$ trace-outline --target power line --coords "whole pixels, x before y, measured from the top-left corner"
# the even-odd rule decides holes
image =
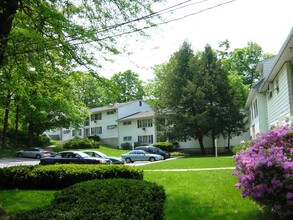
[[[128,31],[112,35],[97,39],[93,40],[89,40],[85,42],[79,42],[73,43],[70,45],[74,46],[77,46],[83,44],[88,44],[94,42],[100,42],[109,39],[120,37],[124,35],[132,34],[135,33],[148,29],[173,22],[174,22],[185,19],[185,18],[200,14],[206,11],[214,9],[233,2],[237,0],[231,0],[229,1],[223,2],[218,4],[186,15],[173,19],[165,21],[159,23],[151,24],[150,25],[135,29],[135,30]],[[194,0],[188,0],[169,7],[142,17],[133,20],[118,24],[117,26],[112,26],[107,29],[104,29],[103,32],[114,28],[142,20],[144,18],[149,18],[149,16],[159,16],[154,14],[165,12],[164,13],[168,10],[175,7],[176,8],[170,11],[175,11],[184,7],[188,7],[183,5],[187,3]],[[54,46],[46,48],[41,48],[37,50],[27,50],[14,53],[12,54],[14,55],[26,53],[29,53],[53,49],[63,47],[63,45],[59,45],[61,46]],[[197,4],[210,0],[203,0],[195,3],[191,3],[187,5],[196,4]],[[67,41],[67,42],[80,40],[78,39],[72,39]],[[176,9],[179,5],[180,7]]]

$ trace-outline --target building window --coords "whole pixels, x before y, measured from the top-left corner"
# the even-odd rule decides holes
[[[80,129],[76,130],[72,130],[72,136],[81,136],[82,134],[82,130]]]
[[[102,127],[92,127],[91,130],[91,134],[92,136],[97,135],[103,134],[102,133]]]
[[[89,126],[90,124],[90,122],[89,117],[87,117],[84,123],[84,126]]]
[[[125,136],[124,138],[123,136],[123,141],[132,141],[132,136]]]
[[[113,111],[107,111],[107,115],[115,114],[116,110],[111,110]]]
[[[153,142],[153,135],[145,135],[143,136],[138,136],[138,143],[141,144],[152,144]]]
[[[86,137],[90,136],[90,129],[89,128],[85,128],[84,131],[84,136]]]
[[[109,130],[110,129],[114,129],[118,126],[116,125],[107,125],[107,129]]]
[[[123,125],[131,125],[133,123],[130,121],[127,121],[123,122]]]
[[[91,117],[91,121],[102,120],[102,113],[94,113],[96,114],[92,114]]]
[[[137,127],[139,128],[150,127],[154,126],[152,124],[152,119],[147,119],[143,120],[137,120]]]
[[[139,106],[142,106],[142,101],[140,99],[139,104]]]
[[[278,95],[279,91],[279,85],[278,78],[275,82],[275,89]]]

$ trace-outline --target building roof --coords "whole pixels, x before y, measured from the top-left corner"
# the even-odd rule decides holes
[[[132,103],[138,101],[136,100],[137,101],[133,101],[122,103],[115,103],[111,105],[99,107],[90,109],[89,110],[90,113],[97,112],[107,111],[111,110],[115,110],[121,107]]]
[[[260,90],[262,92],[266,90],[268,84],[272,82],[274,82],[273,81],[284,64],[285,63],[292,60],[293,48],[293,28],[292,28],[287,38],[282,46],[271,67],[269,71],[267,77],[266,75],[265,80],[263,84],[261,85]]]
[[[118,120],[119,121],[127,121],[137,119],[150,118],[155,117],[155,112],[153,111],[148,111],[144,112],[138,112],[134,114],[123,118]]]

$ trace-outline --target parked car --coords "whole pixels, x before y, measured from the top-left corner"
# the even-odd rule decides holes
[[[41,164],[43,165],[60,163],[63,164],[67,164],[71,163],[78,164],[111,164],[111,162],[110,160],[105,158],[101,158],[91,157],[85,153],[78,151],[62,151],[64,152],[60,152],[50,157],[41,158],[40,163]]]
[[[38,159],[51,156],[51,153],[50,152],[43,149],[42,148],[34,147],[35,148],[30,148],[26,150],[21,150],[17,152],[16,151],[16,156],[19,157],[27,157],[34,158]]]
[[[162,156],[163,156],[164,159],[170,158],[170,153],[162,150],[160,148],[152,146],[139,146],[134,149],[136,150],[143,150],[149,153],[154,154],[158,154]]]
[[[162,159],[164,158],[160,155],[156,154],[151,154],[145,151],[141,150],[134,150],[122,155],[121,158],[125,160],[126,163],[130,163],[136,161],[151,161],[149,162],[157,161]]]
[[[109,159],[112,161],[112,164],[123,164],[126,162],[121,158],[117,157],[109,156],[99,151],[83,150],[85,151],[81,151],[87,154],[92,157],[104,158]]]

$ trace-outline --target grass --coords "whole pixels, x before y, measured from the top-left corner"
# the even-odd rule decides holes
[[[143,166],[140,168],[149,170],[162,169],[183,169],[202,168],[206,168],[227,167],[233,167],[235,166],[234,159],[231,157],[217,157],[219,158],[211,157],[185,157],[173,160],[169,160],[162,162],[146,165],[148,166]]]
[[[10,213],[14,213],[21,212],[23,211],[41,207],[50,204],[53,198],[55,191],[37,190],[0,190],[0,203],[4,208],[6,212]]]
[[[166,191],[167,197],[165,205],[165,220],[190,219],[195,219],[208,220],[217,219],[230,220],[235,219],[244,220],[249,219],[253,220],[276,219],[272,216],[266,214],[262,214],[260,207],[252,201],[246,198],[242,198],[241,193],[235,189],[236,177],[231,175],[233,170],[188,171],[182,172],[154,172],[153,169],[179,169],[223,167],[232,167],[234,164],[232,157],[186,157],[138,167],[144,170],[144,179],[148,181],[155,182],[164,187]],[[14,213],[43,206],[50,203],[53,197],[54,191],[0,190],[0,203],[8,213]],[[100,147],[99,151],[103,152],[110,155],[118,156],[124,151],[106,147]]]

